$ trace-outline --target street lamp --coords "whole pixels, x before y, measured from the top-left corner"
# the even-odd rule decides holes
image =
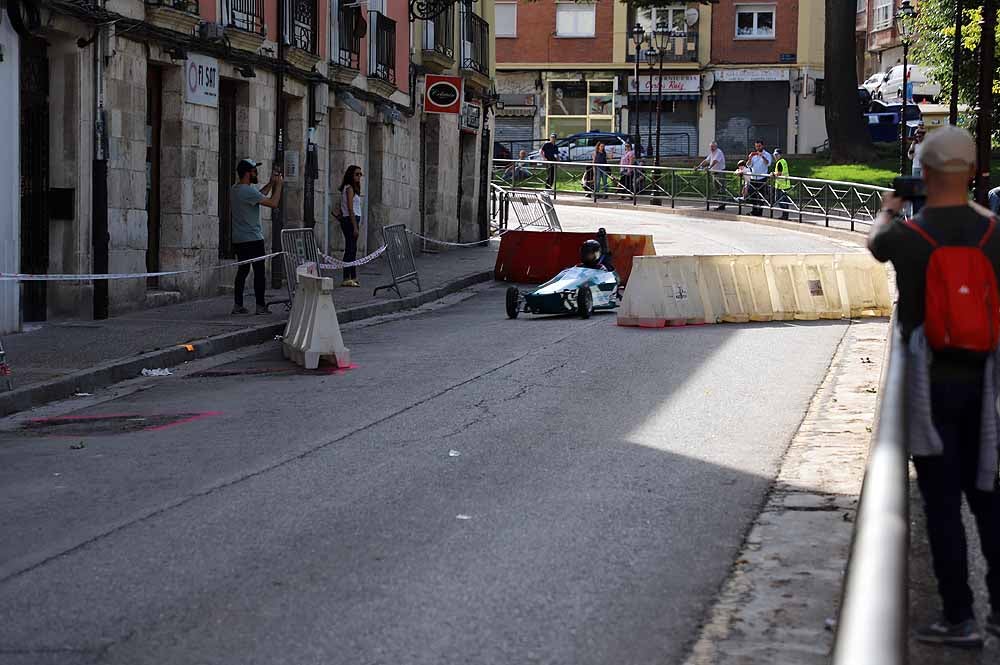
[[[900,176],[905,175],[905,169],[907,154],[907,142],[906,119],[908,92],[908,50],[915,31],[915,21],[917,13],[912,4],[911,0],[902,0],[896,16],[896,27],[903,46],[902,104],[901,108],[900,129]]]
[[[641,89],[639,75],[639,64],[641,57],[641,51],[643,42],[645,38],[645,32],[641,24],[637,22],[631,31],[631,39],[634,46],[635,53],[634,66],[634,78],[636,90],[634,111],[635,119],[635,132],[634,136],[639,143],[639,152],[641,152],[641,144],[639,120],[639,109]]]
[[[657,120],[655,165],[660,167],[661,112],[662,98],[662,83],[664,55],[666,54],[672,35],[672,31],[667,23],[665,19],[660,19],[657,23],[656,27],[653,32],[653,44],[658,56],[658,84],[656,110]]]

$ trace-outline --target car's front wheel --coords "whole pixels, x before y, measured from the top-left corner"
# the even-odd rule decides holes
[[[520,308],[520,298],[518,289],[515,287],[508,287],[506,294],[506,311],[508,318],[515,319],[518,317]]]
[[[577,312],[580,317],[584,319],[590,318],[593,310],[593,297],[589,287],[584,286],[579,288],[577,294]]]

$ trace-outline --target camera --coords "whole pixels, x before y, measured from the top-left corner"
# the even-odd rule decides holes
[[[892,183],[895,195],[907,201],[923,201],[926,197],[926,187],[922,178],[911,176],[895,177]]]

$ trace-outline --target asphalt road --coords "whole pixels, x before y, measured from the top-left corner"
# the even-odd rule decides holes
[[[146,381],[138,391],[63,414],[76,419],[0,422],[0,605],[0,664],[333,664],[679,663],[728,571],[793,433],[846,328],[841,322],[727,325],[661,330],[618,328],[612,313],[584,321],[572,318],[504,318],[502,289],[496,286],[446,308],[350,327],[344,336],[358,367],[335,374],[288,373],[275,344],[216,367],[191,366],[184,375]]]

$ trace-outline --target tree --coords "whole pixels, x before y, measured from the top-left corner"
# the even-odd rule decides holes
[[[875,152],[864,119],[857,91],[858,87],[855,46],[856,4],[845,0],[826,0],[825,9],[826,14],[824,60],[826,94],[825,105],[825,116],[831,152],[831,160],[835,163],[858,163],[874,160]]]

